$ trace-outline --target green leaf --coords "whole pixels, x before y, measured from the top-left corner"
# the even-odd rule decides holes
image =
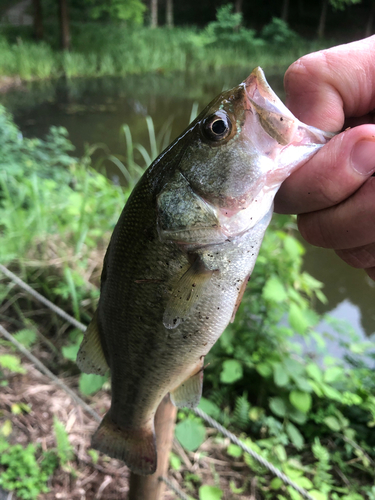
[[[317,490],[310,490],[309,493],[315,500],[328,500],[328,495]]]
[[[190,451],[194,451],[198,449],[205,439],[206,434],[206,430],[203,424],[197,420],[187,419],[176,424],[175,433],[176,437],[180,443],[186,450]]]
[[[335,381],[344,377],[344,369],[340,367],[329,367],[324,373],[324,381],[327,383],[331,383]]]
[[[274,398],[270,398],[270,400],[269,405],[272,412],[276,415],[280,417],[285,417],[286,413],[286,405],[284,401],[284,400],[279,397],[272,397]]]
[[[259,374],[265,378],[269,377],[272,373],[272,368],[270,364],[266,363],[258,363],[256,366],[256,370],[257,370]]]
[[[306,371],[310,377],[316,381],[317,382],[321,382],[323,379],[323,373],[322,371],[316,363],[309,363],[306,367]]]
[[[236,458],[240,458],[242,456],[243,452],[243,451],[239,446],[234,444],[230,444],[227,449],[227,454]]]
[[[326,425],[332,430],[335,432],[336,432],[340,431],[341,427],[340,423],[336,417],[332,416],[328,416],[323,419],[323,420]]]
[[[289,235],[285,237],[284,242],[284,247],[287,252],[292,259],[294,260],[305,253],[305,250],[303,246],[295,237]]]
[[[285,369],[281,363],[275,363],[274,366],[274,381],[277,386],[282,387],[286,386],[288,384],[289,380],[289,376]]]
[[[243,372],[242,364],[238,361],[234,359],[231,359],[224,361],[222,370],[220,374],[220,382],[230,384],[242,378]]]
[[[11,372],[25,374],[26,370],[21,366],[21,362],[19,358],[16,356],[8,354],[5,354],[0,356],[0,365],[2,368],[10,370]]]
[[[298,450],[302,449],[302,448],[304,444],[304,439],[302,435],[295,425],[289,422],[286,426],[286,431],[292,443]]]
[[[290,408],[288,410],[288,415],[289,419],[298,424],[302,425],[306,422],[307,418],[305,413],[304,413],[292,406],[290,406]]]
[[[306,378],[300,377],[296,377],[294,380],[299,390],[303,392],[312,392],[312,387],[310,383]]]
[[[274,490],[280,489],[282,487],[283,483],[283,482],[280,478],[274,477],[276,478],[273,478],[270,484],[270,488]]]
[[[221,500],[223,495],[223,493],[221,489],[213,486],[204,485],[199,488],[199,500]]]
[[[363,402],[362,398],[358,395],[354,393],[348,392],[350,391],[345,391],[342,395],[342,403],[347,405],[350,406],[355,405],[359,405]]]
[[[287,294],[283,284],[278,277],[274,276],[267,280],[262,292],[262,295],[265,300],[276,302],[281,302],[287,299]]]
[[[305,317],[303,309],[293,302],[290,306],[288,319],[291,326],[296,332],[302,335],[305,333],[309,325],[307,318]]]
[[[305,392],[302,392],[297,390],[293,390],[290,394],[289,397],[290,401],[294,407],[301,411],[301,412],[306,413],[310,410],[312,403],[312,399],[310,394]]]
[[[284,446],[280,444],[277,444],[273,449],[274,452],[280,462],[284,462],[287,460],[287,456],[286,451]]]
[[[28,348],[34,344],[36,342],[37,336],[35,331],[30,329],[22,329],[13,335],[16,340],[23,345]]]
[[[342,396],[340,392],[334,388],[326,384],[321,384],[320,386],[325,396],[336,401],[337,401],[341,402],[342,398]]]
[[[221,411],[219,407],[214,403],[206,398],[202,397],[199,404],[199,408],[210,416],[217,420],[219,419],[221,415]]]
[[[181,468],[182,463],[180,458],[175,454],[172,451],[170,454],[170,465],[172,469],[179,471]]]
[[[259,420],[264,413],[264,409],[259,407],[251,407],[251,408],[249,412],[249,419],[255,422]]]
[[[107,378],[99,375],[93,374],[87,374],[83,373],[80,377],[79,382],[79,388],[81,392],[85,395],[90,395],[96,392],[101,389],[103,385]]]
[[[7,437],[11,434],[13,429],[11,420],[8,419],[4,421],[4,422],[0,429],[0,434],[6,437]]]
[[[62,347],[62,353],[64,357],[65,358],[70,360],[74,362],[76,362],[77,355],[80,345],[80,341],[79,343],[71,344],[72,345]]]
[[[296,484],[301,487],[307,490],[310,490],[312,487],[313,489],[313,484],[307,477],[303,476],[296,479],[295,480]]]

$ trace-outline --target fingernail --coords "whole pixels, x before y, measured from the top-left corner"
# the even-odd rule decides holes
[[[365,175],[369,175],[375,171],[375,141],[365,140],[360,140],[354,147],[352,151],[351,158],[352,166],[354,170],[360,174]]]

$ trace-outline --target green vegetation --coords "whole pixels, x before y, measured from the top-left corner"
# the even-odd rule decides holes
[[[275,219],[265,238],[250,285],[233,325],[229,326],[208,356],[209,366],[206,370],[202,409],[241,436],[245,443],[273,463],[318,500],[374,500],[375,426],[375,375],[366,361],[375,358],[371,344],[360,341],[347,325],[335,324],[347,354],[343,361],[327,355],[326,339],[314,329],[321,319],[312,306],[316,300],[325,300],[320,283],[302,271],[304,249],[294,236],[294,219],[283,216]],[[23,138],[9,115],[0,108],[0,149],[3,155],[0,173],[0,259],[55,303],[86,323],[92,316],[98,296],[98,280],[103,254],[111,232],[132,186],[149,160],[153,158],[168,140],[168,128],[156,134],[151,119],[146,119],[150,137],[150,150],[132,143],[130,128],[124,127],[128,154],[123,157],[108,156],[101,161],[102,166],[109,161],[117,164],[128,183],[125,189],[115,186],[102,174],[92,169],[89,156],[96,148],[91,148],[83,159],[78,160],[68,155],[72,147],[63,129],[53,128],[45,140]],[[33,498],[46,487],[47,479],[54,469],[57,458],[64,468],[72,457],[72,449],[61,422],[54,422],[57,446],[53,459],[35,460],[41,452],[34,446],[11,445],[9,423],[2,430],[1,446],[0,481],[5,488],[16,491],[19,498]],[[242,481],[230,483],[233,494],[247,493],[252,476],[257,478],[257,486],[265,499],[300,499],[299,495],[268,473],[235,445],[228,445],[227,456],[246,462],[247,470]],[[45,328],[58,351],[55,369],[67,362],[73,374],[78,374],[73,364],[81,336],[75,329],[66,334],[57,333],[53,316],[44,318],[38,327]],[[180,411],[175,434],[187,451],[196,451],[206,438],[206,431],[200,419],[188,412]],[[187,472],[184,476],[185,488],[202,500],[222,498],[220,485],[202,485],[198,476]],[[95,393],[107,379],[83,374],[78,385],[84,394]],[[22,371],[17,356],[1,354],[0,359],[0,375],[4,380],[7,370]],[[12,321],[33,331],[36,325],[13,304]],[[38,344],[38,336],[19,332],[17,338],[35,349]],[[297,334],[316,355],[312,356],[306,354],[297,340]],[[0,298],[11,297],[12,292],[0,282]],[[181,470],[181,459],[172,454],[171,467]],[[25,461],[30,465],[27,473],[17,469],[25,466]],[[33,305],[24,301],[24,309],[32,311]],[[217,436],[216,443],[224,443],[223,439]]]
[[[137,73],[216,69],[228,66],[240,66],[285,67],[303,54],[323,47],[322,43],[304,41],[288,28],[287,24],[279,19],[275,19],[261,31],[261,36],[256,36],[256,31],[241,27],[236,31],[241,15],[232,13],[231,6],[225,6],[218,10],[217,20],[209,24],[205,29],[187,28],[161,28],[153,30],[143,27],[134,28],[115,25],[85,24],[72,24],[72,48],[70,52],[61,52],[52,48],[54,44],[52,40],[50,44],[43,42],[37,43],[27,38],[18,38],[14,40],[10,29],[8,37],[0,37],[0,76],[18,76],[25,80],[53,78],[64,75],[69,78],[84,76],[96,77],[107,75],[117,75],[122,76]]]

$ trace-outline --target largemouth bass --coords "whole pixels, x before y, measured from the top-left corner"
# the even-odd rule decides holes
[[[261,69],[257,67],[246,80],[236,87],[221,94],[209,104],[180,137],[157,158],[138,182],[127,202],[115,228],[104,260],[98,308],[86,332],[77,357],[77,365],[86,373],[104,374],[109,368],[111,372],[112,392],[111,407],[91,440],[93,447],[125,462],[134,473],[150,474],[155,472],[157,461],[154,430],[154,414],[161,400],[169,391],[173,403],[180,407],[197,407],[202,391],[204,358],[235,314],[254,266],[263,237],[272,215],[274,196],[285,178],[314,154],[330,139],[331,135],[304,124],[294,117],[268,85]]]

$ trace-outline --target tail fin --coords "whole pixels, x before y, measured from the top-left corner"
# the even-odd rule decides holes
[[[104,417],[99,427],[93,436],[91,443],[94,448],[114,458],[124,461],[131,471],[137,474],[144,475],[152,474],[156,471],[157,463],[157,455],[155,437],[153,428],[124,428],[117,425],[112,420],[109,411]]]

